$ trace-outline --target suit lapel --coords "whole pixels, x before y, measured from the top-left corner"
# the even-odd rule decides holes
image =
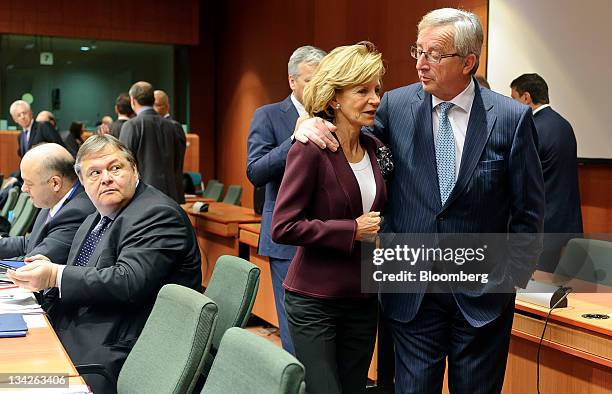
[[[431,193],[437,201],[439,206],[441,203],[436,164],[435,147],[433,135],[432,110],[432,104],[431,95],[419,89],[417,95],[420,100],[415,100],[412,104],[412,111],[414,119],[414,123],[417,128],[414,139],[415,149],[419,157],[416,164],[421,167],[423,171],[422,176],[423,182],[427,184],[431,191]]]
[[[43,228],[46,226],[46,219],[49,213],[49,209],[47,208],[45,209],[41,209],[38,214],[35,221],[32,231],[28,239],[28,243],[27,247],[28,251],[30,245],[37,245],[40,241],[40,236],[41,238]]]
[[[377,148],[376,142],[371,138],[362,134],[360,138],[363,146],[366,150],[369,155],[369,157],[372,167],[376,185],[376,193],[375,198],[372,205],[371,211],[380,211],[384,202],[386,199],[386,185],[381,173],[380,168],[377,161],[375,153]]]
[[[34,121],[30,130],[27,147],[28,147],[28,151],[32,146],[32,145],[34,142],[34,137],[36,133],[37,129],[37,123],[38,122]]]
[[[287,138],[292,134],[295,127],[295,124],[299,116],[297,111],[291,100],[291,96],[288,96],[281,104],[280,108],[283,114],[282,119],[285,126],[286,132],[286,136],[284,136],[283,140]]]
[[[449,205],[455,199],[459,196],[466,186],[476,167],[484,149],[496,120],[496,115],[492,110],[493,104],[483,100],[480,88],[476,85],[474,101],[471,110],[460,167],[458,178],[454,188],[446,202],[445,207]]]

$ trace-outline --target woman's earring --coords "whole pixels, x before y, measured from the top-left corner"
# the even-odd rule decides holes
[[[338,109],[338,111],[341,107],[340,103],[337,103],[336,105],[336,109]]]

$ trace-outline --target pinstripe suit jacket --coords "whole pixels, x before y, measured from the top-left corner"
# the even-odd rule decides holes
[[[389,186],[388,199],[385,215],[385,231],[399,233],[541,233],[544,216],[544,197],[542,171],[537,151],[537,136],[530,108],[475,84],[475,96],[471,111],[457,182],[446,203],[441,205],[436,167],[435,151],[432,128],[432,98],[418,83],[387,92],[382,99],[372,131],[391,148],[395,163],[395,173]],[[471,297],[454,291],[455,298],[466,319],[474,326],[481,326],[495,319],[513,299],[513,294],[484,294]],[[537,255],[518,255],[521,251],[515,250],[502,265],[489,275],[491,283],[524,286],[534,270]],[[400,321],[410,321],[420,308],[423,292],[411,294],[381,294],[382,307],[387,316]]]

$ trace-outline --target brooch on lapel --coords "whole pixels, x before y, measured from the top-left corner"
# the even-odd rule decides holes
[[[392,154],[389,148],[385,146],[379,146],[376,150],[375,155],[382,175],[385,180],[389,180],[392,173],[394,169],[394,166]]]

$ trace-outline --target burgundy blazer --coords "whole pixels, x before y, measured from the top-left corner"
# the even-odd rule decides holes
[[[355,219],[363,214],[361,194],[357,180],[341,149],[335,152],[320,149],[313,143],[295,143],[289,151],[284,175],[277,198],[272,221],[272,237],[275,242],[298,246],[283,285],[286,290],[318,298],[360,298],[369,296],[361,293],[361,243],[354,240],[357,225]],[[371,211],[382,211],[386,198],[386,186],[375,156],[377,145],[373,137],[362,134],[359,140],[369,155],[376,183],[376,194]]]

